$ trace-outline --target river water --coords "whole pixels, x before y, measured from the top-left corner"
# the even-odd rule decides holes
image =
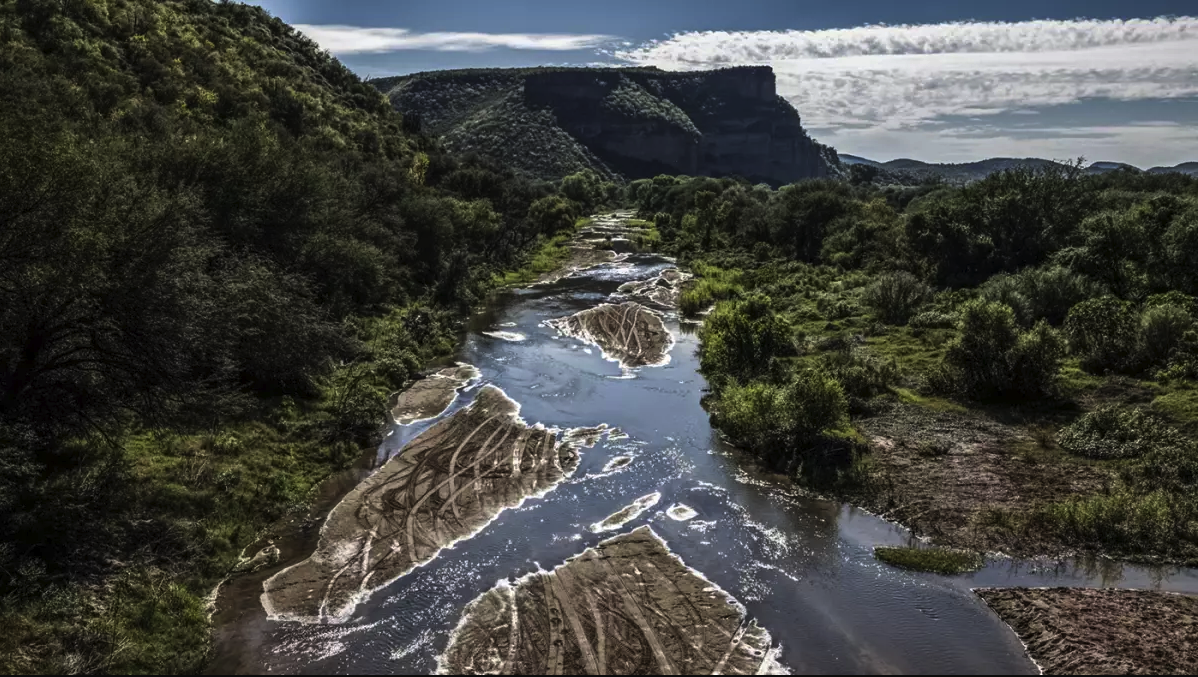
[[[499,582],[553,566],[610,536],[648,523],[683,561],[736,597],[781,646],[780,663],[795,673],[1037,673],[1015,635],[969,590],[974,587],[1009,586],[1102,585],[1198,592],[1198,571],[1180,569],[1153,570],[1108,563],[1097,566],[996,560],[975,574],[952,577],[901,571],[874,561],[873,546],[909,544],[911,536],[903,529],[844,504],[805,497],[784,478],[764,473],[720,440],[699,403],[706,384],[696,370],[698,341],[691,327],[667,313],[666,324],[677,339],[666,365],[626,372],[594,346],[560,336],[544,323],[608,301],[621,283],[650,277],[670,264],[656,255],[633,255],[622,262],[601,265],[553,283],[501,294],[472,320],[459,359],[479,367],[483,380],[461,394],[446,414],[468,404],[481,384],[495,384],[520,404],[524,420],[562,429],[606,423],[629,437],[603,441],[584,451],[577,471],[547,495],[504,513],[477,535],[441,552],[435,559],[373,594],[344,625],[317,625],[262,621],[249,655],[229,664],[243,671],[297,673],[430,673],[467,603]],[[588,527],[645,495],[661,493],[661,501],[616,532],[593,533]],[[394,427],[379,449],[381,463],[432,422]],[[674,520],[665,511],[681,503],[698,513],[687,521]],[[633,458],[625,467],[603,472],[611,460],[624,455]],[[228,650],[217,643],[217,666]]]

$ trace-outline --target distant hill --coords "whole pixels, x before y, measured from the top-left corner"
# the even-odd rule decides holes
[[[836,152],[809,138],[795,109],[776,93],[774,72],[768,67],[745,67],[696,72],[668,72],[653,68],[547,68],[438,71],[371,81],[407,118],[419,117],[423,130],[439,135],[450,150],[479,153],[538,177],[556,179],[582,169],[630,179],[666,174],[741,176],[752,181],[779,184],[838,173]]]
[[[1190,175],[1191,176],[1198,176],[1198,162],[1185,162],[1172,167],[1154,167],[1149,169],[1147,173],[1158,174],[1176,172]]]
[[[904,158],[881,162],[858,156],[841,153],[838,158],[845,165],[868,165],[891,173],[900,172],[908,176],[938,177],[953,183],[966,182],[982,179],[992,173],[1020,167],[1038,168],[1054,166],[1065,168],[1064,163],[1038,158],[994,158],[968,163],[930,163]],[[1135,172],[1144,171],[1133,165],[1118,162],[1100,161],[1089,165],[1084,169],[1087,173],[1098,174],[1122,169]],[[1198,176],[1198,162],[1190,162],[1171,167],[1155,167],[1146,171],[1155,174],[1177,172]]]

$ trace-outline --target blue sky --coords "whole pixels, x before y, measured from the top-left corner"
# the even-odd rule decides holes
[[[675,71],[745,64],[771,64],[778,75],[778,92],[794,104],[814,137],[845,152],[884,160],[901,157],[958,163],[998,155],[1124,161],[1146,167],[1198,160],[1198,18],[1196,0],[1093,0],[973,2],[968,0],[856,0],[852,2],[765,0],[701,3],[690,0],[608,0],[604,2],[447,0],[432,2],[344,0],[264,0],[258,4],[307,33],[361,75],[376,76],[447,68],[571,64],[654,65]]]

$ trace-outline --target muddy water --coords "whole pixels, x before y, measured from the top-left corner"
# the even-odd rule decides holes
[[[307,673],[431,673],[465,605],[503,579],[513,580],[540,568],[549,569],[609,536],[649,524],[685,562],[739,600],[781,646],[780,661],[793,672],[946,673],[1036,673],[1015,635],[970,592],[970,587],[1059,585],[1149,587],[1198,592],[1198,574],[1192,570],[1150,570],[1123,566],[997,561],[973,575],[953,577],[903,572],[873,560],[872,546],[908,543],[906,531],[843,504],[804,498],[783,478],[763,473],[718,439],[699,403],[705,385],[697,370],[697,337],[668,312],[665,323],[677,339],[666,365],[626,371],[595,347],[560,335],[545,323],[609,301],[621,283],[647,278],[669,265],[661,257],[634,255],[619,263],[605,264],[553,283],[502,295],[473,320],[459,359],[477,366],[483,376],[456,399],[449,412],[468,405],[482,384],[495,384],[521,405],[521,418],[562,428],[606,423],[627,433],[584,450],[578,470],[549,494],[503,513],[479,535],[461,542],[376,593],[340,626],[265,621],[256,598],[261,586],[234,585],[222,597],[214,668],[244,672]],[[594,532],[590,527],[642,497],[659,493],[659,501],[616,531]],[[395,427],[379,449],[382,462],[432,422]]]

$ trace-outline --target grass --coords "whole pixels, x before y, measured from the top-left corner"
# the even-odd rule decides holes
[[[679,297],[679,308],[684,315],[693,316],[710,307],[718,301],[735,298],[743,293],[742,280],[743,272],[737,269],[726,270],[718,267],[700,262],[695,262],[693,269],[696,279]]]
[[[949,575],[960,574],[979,570],[984,564],[984,559],[979,553],[943,548],[892,547],[881,546],[874,549],[875,558],[890,565],[915,571],[935,573]]]
[[[505,287],[526,285],[534,282],[543,275],[557,270],[570,256],[570,250],[568,244],[572,236],[570,233],[562,233],[546,240],[529,256],[527,262],[518,269],[495,275],[492,279],[494,287]]]
[[[912,404],[934,411],[948,411],[960,413],[967,413],[970,409],[960,404],[943,398],[921,395],[907,388],[895,387],[891,389],[901,402]]]

